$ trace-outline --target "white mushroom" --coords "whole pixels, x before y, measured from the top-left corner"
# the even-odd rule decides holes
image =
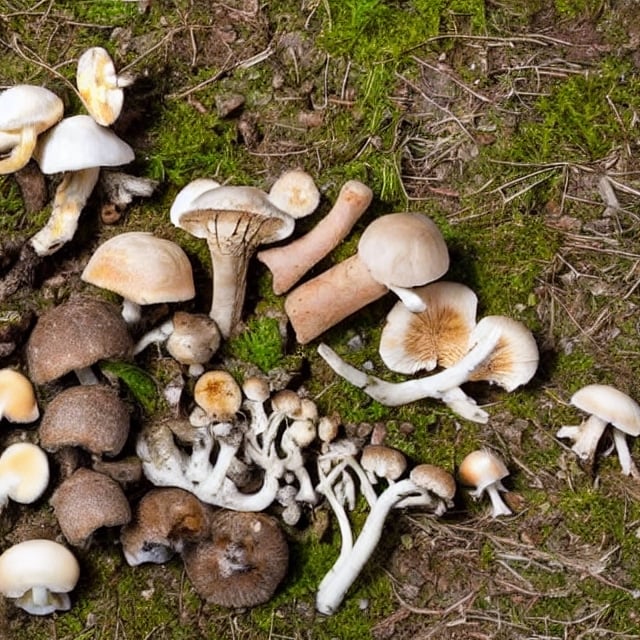
[[[473,451],[467,455],[461,463],[458,472],[458,477],[463,484],[474,487],[470,494],[475,498],[479,498],[486,492],[490,498],[492,507],[491,514],[493,518],[504,515],[510,515],[512,512],[502,499],[499,492],[506,490],[501,481],[510,474],[503,461],[494,453],[487,449]]]
[[[48,486],[50,475],[48,458],[44,451],[37,445],[26,442],[17,442],[8,446],[0,456],[0,511],[4,508],[10,499],[18,503],[27,504],[35,502],[44,492]]]

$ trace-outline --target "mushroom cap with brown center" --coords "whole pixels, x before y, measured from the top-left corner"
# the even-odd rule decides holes
[[[220,421],[228,421],[240,410],[242,399],[242,392],[240,386],[228,372],[220,370],[212,370],[201,375],[196,382],[193,393],[194,401],[204,410],[206,414]]]
[[[287,541],[276,519],[263,513],[243,512],[221,510],[212,517],[210,537],[196,544],[188,545],[182,553],[187,575],[200,596],[209,602],[226,607],[252,607],[267,602],[272,596],[287,572],[289,555]]]
[[[130,418],[128,407],[119,397],[116,391],[105,385],[82,385],[68,388],[55,396],[45,409],[39,430],[41,446],[50,452],[68,446],[79,447],[99,456],[103,455],[112,456],[117,455],[122,450],[129,434]]]
[[[43,384],[59,378],[75,369],[80,369],[91,366],[102,359],[126,357],[132,349],[132,341],[125,323],[117,307],[105,301],[84,297],[71,299],[44,312],[38,320],[28,340],[26,347],[26,358],[31,379],[37,384]]]
[[[640,434],[640,405],[628,395],[612,386],[601,384],[590,384],[575,392],[569,402],[579,409],[597,417],[629,435],[636,436]]]
[[[458,471],[458,476],[461,482],[465,485],[475,487],[480,493],[488,486],[503,479],[509,475],[509,471],[502,459],[488,449],[481,449],[472,452],[467,455],[460,464]]]

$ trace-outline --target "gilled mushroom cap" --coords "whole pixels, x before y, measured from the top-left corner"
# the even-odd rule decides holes
[[[424,214],[404,212],[384,215],[372,221],[363,232],[358,244],[358,255],[376,281],[390,288],[396,287],[407,288],[423,285],[440,278],[449,269],[449,255],[447,246],[437,225]]]
[[[134,153],[131,147],[108,128],[100,126],[93,118],[87,115],[75,115],[62,120],[39,138],[34,155],[43,173],[48,174],[106,166],[117,166],[127,164],[134,159]]]
[[[592,384],[584,387],[574,393],[570,400],[571,404],[585,412],[596,416],[605,422],[610,423],[621,431],[635,437],[640,434],[640,405],[628,395],[609,385],[597,384]]]
[[[28,378],[18,371],[8,368],[0,369],[0,416],[5,418],[11,422],[20,423],[28,423],[33,422],[39,418],[39,410],[32,383]]]
[[[416,485],[429,491],[448,503],[452,501],[456,492],[456,483],[454,477],[444,469],[436,465],[424,463],[416,466],[410,472],[410,478]]]
[[[187,574],[198,594],[207,601],[225,607],[253,607],[268,601],[286,574],[288,567],[288,545],[277,520],[263,513],[240,512],[221,510],[212,519],[210,537],[198,543],[187,545],[182,554]]]
[[[194,387],[193,397],[195,402],[209,415],[221,421],[230,420],[240,409],[242,401],[242,393],[240,388],[229,372],[218,370],[206,372],[198,378]]]
[[[459,467],[458,476],[461,482],[466,485],[474,487],[480,492],[489,485],[494,483],[504,478],[509,475],[509,471],[501,458],[491,451],[487,449],[482,449],[471,452],[464,458]]]
[[[388,480],[396,480],[406,471],[407,462],[406,458],[401,451],[385,445],[368,445],[363,448],[360,461],[362,468],[380,478],[385,478]]]
[[[126,524],[131,520],[131,510],[127,499],[121,487],[117,482],[105,475],[85,468],[79,468],[59,485],[50,500],[60,527],[67,541],[73,546],[86,547],[95,531],[103,527],[114,527]]]
[[[44,492],[48,486],[50,475],[48,458],[42,449],[34,444],[26,442],[16,442],[7,447],[0,456],[0,485],[8,489],[7,494],[10,499],[21,504],[30,504],[37,500]]]
[[[125,322],[115,306],[105,301],[83,297],[71,299],[44,312],[38,320],[27,342],[26,352],[29,374],[34,383],[41,384],[54,380],[76,369],[88,367],[102,359],[124,357],[132,350],[132,341]]]
[[[55,451],[68,446],[79,447],[99,456],[103,455],[112,456],[117,455],[123,448],[129,433],[130,417],[127,405],[120,399],[115,391],[106,385],[81,385],[68,388],[57,395],[47,406],[39,429],[41,446],[47,450]]]
[[[196,296],[191,264],[184,250],[175,242],[155,236],[148,232],[125,232],[112,237],[100,245],[93,254],[81,274],[81,280],[116,293],[137,304],[141,305],[188,300]]]
[[[6,549],[0,556],[0,593],[9,598],[17,598],[16,604],[31,614],[45,615],[57,610],[67,610],[71,607],[68,592],[73,590],[79,578],[80,568],[75,556],[64,546],[52,540],[42,539],[34,539],[21,542]],[[32,591],[47,592],[44,604],[33,600]]]

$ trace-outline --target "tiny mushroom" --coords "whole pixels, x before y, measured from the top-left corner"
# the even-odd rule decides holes
[[[120,485],[113,479],[101,473],[85,468],[79,468],[58,486],[50,500],[63,535],[72,546],[88,548],[96,531],[103,527],[117,527],[127,524],[131,519],[131,510],[127,499]]]
[[[501,457],[486,448],[469,453],[460,464],[458,471],[458,476],[463,485],[475,487],[471,494],[474,498],[479,498],[486,492],[489,496],[492,505],[491,514],[493,518],[513,513],[500,496],[499,491],[506,491],[501,481],[510,474]]]
[[[287,541],[276,519],[266,514],[220,510],[211,519],[210,534],[203,540],[185,546],[182,555],[187,575],[199,595],[208,602],[229,608],[252,607],[268,602],[287,573],[289,553]]]
[[[410,472],[410,479],[418,486],[427,490],[435,496],[435,504],[434,514],[440,516],[448,509],[453,507],[453,501],[457,488],[454,476],[441,467],[427,463],[422,463],[412,468]],[[405,502],[400,505],[406,506]]]
[[[26,348],[26,356],[30,377],[35,384],[43,384],[57,379],[73,371],[81,382],[89,384],[98,382],[91,369],[92,365],[103,359],[127,356],[132,348],[132,343],[127,326],[117,308],[108,302],[85,297],[78,297],[46,310],[39,318],[29,337]]]
[[[35,149],[38,135],[51,127],[63,117],[63,102],[58,96],[49,90],[40,86],[22,84],[11,87],[0,93],[0,153],[11,151],[6,157],[0,159],[0,174],[6,174],[15,172],[27,165]]]
[[[578,426],[564,426],[555,434],[559,438],[570,438],[573,442],[572,449],[582,460],[593,460],[598,444],[608,424],[612,424],[614,441],[623,474],[639,478],[640,474],[631,457],[626,439],[627,435],[636,436],[640,435],[640,405],[628,395],[610,385],[598,384],[590,384],[578,390],[571,398],[571,404],[590,415]]]
[[[44,451],[37,445],[27,442],[17,442],[8,446],[0,456],[0,510],[5,507],[9,499],[22,504],[30,504],[36,501],[45,491],[49,483],[50,471],[48,459]]]
[[[390,483],[396,481],[405,471],[407,466],[407,462],[406,458],[402,452],[398,450],[388,446],[380,444],[371,444],[364,447],[361,454],[360,463],[362,467],[368,475],[369,479],[372,484],[376,483],[378,478],[384,478]]]
[[[381,297],[390,289],[413,311],[424,311],[424,303],[410,288],[424,285],[441,277],[449,268],[449,256],[447,247],[440,231],[433,221],[421,213],[395,213],[381,216],[369,224],[359,240],[357,253],[292,290],[285,300],[285,310],[294,329],[298,343],[305,344],[356,311]]]
[[[149,232],[125,232],[112,237],[100,245],[93,254],[81,274],[81,279],[95,286],[117,293],[123,297],[122,315],[127,323],[136,323],[140,318],[140,306],[145,305],[189,300],[195,296],[195,289],[191,264],[184,250],[176,242],[155,236]]]
[[[296,219],[308,216],[316,210],[320,201],[320,193],[312,177],[302,169],[293,169],[285,172],[275,181],[268,193],[268,198],[272,204]]]
[[[0,417],[4,418],[11,422],[18,423],[30,423],[36,421],[40,414],[32,383],[25,375],[18,371],[10,368],[0,369]]]
[[[0,556],[0,593],[13,600],[16,605],[32,615],[48,615],[58,610],[65,611],[71,608],[69,593],[74,589],[79,578],[80,568],[77,559],[66,547],[52,540],[44,539],[33,539],[23,541],[6,549]]]

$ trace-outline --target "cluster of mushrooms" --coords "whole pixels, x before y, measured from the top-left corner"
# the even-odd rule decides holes
[[[144,232],[119,233],[102,243],[87,262],[80,277],[97,293],[74,297],[41,313],[25,344],[26,374],[13,367],[0,370],[0,406],[3,418],[16,423],[38,423],[35,445],[25,433],[0,454],[0,509],[10,501],[30,505],[50,489],[50,457],[55,458],[59,480],[49,499],[66,544],[44,539],[24,540],[0,554],[0,592],[28,612],[39,615],[69,609],[81,567],[69,548],[88,549],[100,528],[117,528],[127,564],[165,563],[178,554],[195,589],[204,600],[226,607],[250,607],[269,601],[288,571],[287,527],[299,526],[320,503],[330,506],[342,537],[340,553],[317,589],[316,608],[326,615],[336,611],[380,540],[386,518],[396,508],[420,507],[438,517],[453,506],[457,485],[452,473],[426,462],[411,466],[402,452],[385,444],[380,429],[360,438],[347,433],[338,415],[324,416],[303,390],[273,389],[266,377],[248,376],[240,382],[212,363],[221,342],[234,334],[242,318],[249,262],[255,257],[271,271],[274,293],[285,296],[284,308],[299,344],[305,344],[391,290],[399,299],[386,318],[378,351],[388,370],[411,376],[422,371],[437,372],[392,384],[350,365],[324,343],[317,348],[322,358],[338,374],[380,403],[395,406],[429,398],[442,401],[461,418],[485,424],[490,416],[461,388],[467,381],[487,381],[510,391],[529,382],[538,368],[538,349],[532,334],[521,322],[502,316],[476,317],[478,297],[467,285],[441,280],[449,267],[449,251],[437,226],[423,213],[393,213],[378,217],[363,230],[356,253],[313,277],[303,278],[349,234],[372,200],[372,191],[356,179],[345,183],[327,215],[305,234],[289,242],[298,218],[312,214],[320,203],[320,193],[308,173],[297,169],[284,173],[267,192],[254,187],[222,185],[209,178],[194,179],[177,194],[169,213],[172,224],[206,241],[211,253],[213,290],[208,314],[180,308],[197,295],[190,260],[178,243]],[[88,114],[63,118],[62,100],[43,87],[20,85],[0,93],[0,173],[18,172],[33,156],[44,173],[63,172],[47,225],[27,243],[36,256],[49,256],[74,236],[80,212],[100,177],[100,167],[127,164],[134,152],[108,128],[118,116],[129,79],[117,74],[105,49],[89,49],[78,61],[77,87]],[[577,456],[591,458],[609,422],[624,474],[639,475],[627,449],[626,436],[640,434],[640,408],[631,398],[605,385],[591,385],[575,393],[571,402],[589,415],[580,426],[564,426],[556,436],[571,439]],[[168,413],[132,424],[132,410],[99,364],[107,360],[133,360],[153,344],[180,364],[180,381],[164,390]],[[512,513],[500,495],[509,469],[495,452],[485,449],[472,452],[459,464],[458,478],[477,497],[488,494],[493,518]],[[144,332],[144,306],[173,304],[171,316]],[[359,503],[368,510],[364,524],[355,531],[348,514]],[[100,288],[122,297],[121,308],[97,294]],[[40,413],[34,386],[52,397]],[[130,501],[129,488],[149,487],[142,497]],[[135,456],[127,451],[126,443],[135,442]]]

